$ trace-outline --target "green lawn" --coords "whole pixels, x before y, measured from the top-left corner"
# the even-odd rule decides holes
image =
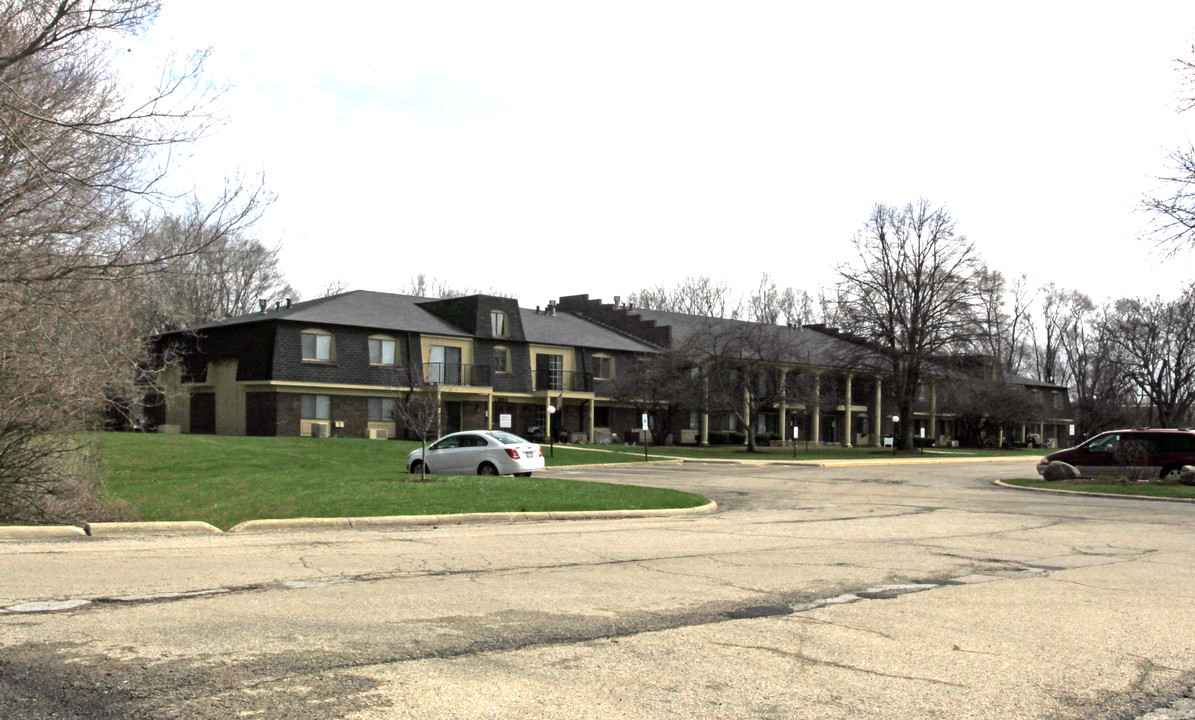
[[[433,482],[415,482],[405,469],[406,456],[418,443],[347,439],[267,438],[117,433],[93,434],[101,447],[108,495],[131,503],[142,521],[202,520],[224,529],[246,520],[266,518],[372,516],[474,512],[507,512],[692,507],[707,503],[707,498],[671,490],[536,478],[433,477]],[[622,457],[557,447],[549,466],[608,461],[635,461],[634,457]]]
[[[794,458],[793,447],[759,447],[756,453],[748,453],[743,445],[702,447],[684,446],[663,447],[649,446],[649,459],[659,459],[666,457],[749,460],[754,458],[780,460]],[[801,443],[796,449],[795,456],[797,460],[859,459],[880,459],[892,456],[892,450],[869,447],[838,448],[810,447],[807,451]],[[1011,457],[1041,457],[1051,451],[1040,449],[998,450],[952,449],[926,448],[925,456],[948,457],[981,457],[988,456]],[[593,445],[588,447],[643,459],[643,446]],[[898,452],[897,457],[921,456],[919,451]]]
[[[1153,481],[1144,483],[1107,481],[1097,482],[1089,480],[1075,481],[1048,481],[1040,479],[1016,479],[1003,481],[1007,484],[1025,487],[1046,488],[1085,492],[1176,498],[1195,498],[1195,486],[1191,486]]]

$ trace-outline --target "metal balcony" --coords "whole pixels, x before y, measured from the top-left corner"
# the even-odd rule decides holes
[[[490,367],[483,365],[472,365],[456,363],[423,363],[423,380],[426,384],[483,387],[487,387],[492,384]]]
[[[542,367],[536,369],[534,390],[593,392],[593,380],[592,373],[577,371],[568,371]]]

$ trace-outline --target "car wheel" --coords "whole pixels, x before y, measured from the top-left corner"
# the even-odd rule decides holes
[[[483,476],[496,476],[499,474],[497,469],[493,464],[486,462],[479,465],[477,474]]]
[[[530,472],[522,472],[513,474],[517,477],[529,477],[533,474]]]
[[[1181,475],[1182,470],[1181,466],[1167,466],[1169,467],[1163,468],[1159,476],[1161,480],[1177,481]]]
[[[409,471],[412,474],[420,474],[423,466],[422,461],[416,460],[411,465]]]

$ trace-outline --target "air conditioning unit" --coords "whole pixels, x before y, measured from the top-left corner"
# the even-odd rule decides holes
[[[389,439],[389,434],[387,429],[383,428],[380,429],[376,428],[371,428],[369,431],[369,438],[371,439],[384,440]]]
[[[314,438],[325,438],[329,437],[329,429],[328,425],[321,423],[312,423],[310,426],[310,436]]]

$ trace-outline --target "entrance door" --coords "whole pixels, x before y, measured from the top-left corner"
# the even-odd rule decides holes
[[[835,443],[839,442],[839,434],[838,430],[839,422],[839,417],[836,415],[823,415],[821,418],[821,442],[826,443]]]
[[[443,402],[444,413],[443,422],[443,432],[446,434],[462,431],[461,423],[462,413],[461,402]]]

